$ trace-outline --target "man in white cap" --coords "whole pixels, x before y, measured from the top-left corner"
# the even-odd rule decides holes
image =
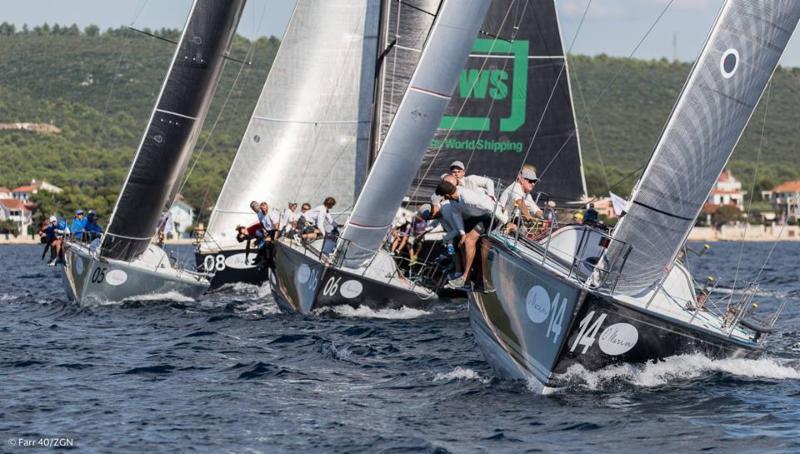
[[[454,176],[458,181],[458,186],[464,187],[476,190],[480,190],[493,199],[495,198],[495,193],[494,182],[489,178],[477,175],[471,175],[467,176],[465,173],[465,167],[462,161],[456,160],[451,163],[450,168],[450,174]]]
[[[510,220],[518,216],[529,222],[535,216],[542,216],[542,211],[536,204],[531,194],[538,180],[536,173],[535,167],[529,164],[525,164],[519,172],[515,182],[507,187],[500,196],[499,203]]]

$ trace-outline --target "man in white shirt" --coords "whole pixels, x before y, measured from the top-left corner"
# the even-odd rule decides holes
[[[482,191],[469,188],[456,186],[447,181],[443,181],[437,186],[436,193],[443,196],[448,200],[452,210],[451,220],[455,224],[455,228],[461,236],[458,246],[462,249],[464,260],[463,267],[464,271],[461,275],[449,281],[448,286],[455,288],[464,287],[470,274],[475,256],[477,242],[481,234],[487,232],[494,216],[498,221],[498,226],[507,223],[508,217],[500,206]]]
[[[293,202],[289,202],[287,208],[281,212],[278,224],[278,228],[281,235],[288,235],[293,232],[297,229],[297,212],[296,214],[297,203]]]
[[[337,225],[330,214],[330,210],[335,206],[336,202],[333,197],[327,197],[321,205],[306,211],[303,215],[306,221],[314,224],[314,231],[304,234],[303,238],[309,241],[312,241],[318,238],[324,238],[327,232],[326,223],[332,226],[332,229],[336,229]]]
[[[542,216],[542,211],[536,204],[531,194],[538,180],[534,167],[529,164],[525,164],[519,173],[515,182],[507,187],[500,196],[499,203],[508,217],[512,220],[518,216],[528,221],[534,216]]]
[[[458,181],[458,186],[460,186],[476,190],[480,190],[493,199],[495,198],[495,193],[494,182],[489,178],[477,175],[466,175],[464,163],[457,160],[450,164],[450,174],[454,176]]]

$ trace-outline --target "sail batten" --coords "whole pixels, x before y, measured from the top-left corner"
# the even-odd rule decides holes
[[[248,206],[251,200],[267,201],[272,208],[284,209],[288,202],[319,204],[325,196],[333,196],[340,206],[352,206],[366,176],[378,40],[379,0],[299,0],[288,25],[286,32],[210,219],[203,249],[214,249],[235,243],[235,226],[254,223],[254,217]]]
[[[670,269],[715,183],[728,161],[759,101],[800,18],[800,3],[790,0],[728,0],[723,6],[701,54],[694,66],[631,199],[630,208],[615,229],[613,242],[608,252],[612,262],[620,266],[622,262],[612,260],[614,256],[624,254],[625,244],[632,248],[623,269],[611,270],[616,274],[621,274],[615,290],[634,295],[642,294],[659,283]]]
[[[109,222],[107,231],[103,238],[100,252],[103,257],[129,261],[141,254],[147,247],[158,226],[162,212],[170,206],[187,165],[218,83],[227,51],[231,43],[246,0],[196,0],[193,4],[158,98]]]

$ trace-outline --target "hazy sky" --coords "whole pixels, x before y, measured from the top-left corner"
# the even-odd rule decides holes
[[[76,24],[82,27],[89,24],[97,24],[103,28],[130,25],[139,28],[182,27],[192,0],[0,0],[0,22],[5,21],[21,25],[26,22],[29,26],[45,23]],[[573,53],[594,55],[600,53],[619,56],[628,56],[670,0],[591,0],[587,18],[572,48]],[[695,59],[724,0],[672,0],[670,7],[634,56],[644,58],[676,57],[682,60]],[[238,32],[246,36],[271,35],[281,36],[294,5],[295,0],[249,0]],[[590,0],[557,0],[566,48],[570,48],[581,16]],[[786,66],[800,66],[800,38],[794,36],[781,63]]]

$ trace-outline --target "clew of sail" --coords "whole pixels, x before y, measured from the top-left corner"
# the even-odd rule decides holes
[[[622,256],[628,245],[632,248],[623,269],[611,269],[613,276],[619,275],[616,291],[632,295],[641,295],[660,282],[674,261],[716,180],[722,171],[753,112],[800,18],[800,2],[793,0],[730,0],[725,3],[675,106],[631,199],[628,211],[614,231],[614,240],[608,251],[609,262],[618,268],[623,261],[614,259]]]
[[[234,242],[234,226],[252,224],[255,218],[248,206],[251,200],[268,201],[271,206],[282,209],[290,202],[318,204],[324,196],[334,196],[341,207],[351,207],[366,177],[377,49],[380,0],[300,0],[297,4],[282,42],[209,222],[204,248],[212,249]]]
[[[410,185],[456,85],[458,76],[468,57],[469,52],[491,0],[446,0],[441,7],[432,28],[416,69],[387,133],[371,171],[341,237],[349,242],[344,259],[344,267],[357,268],[379,249],[394,217]]]
[[[450,163],[458,159],[466,164],[468,172],[487,176],[507,184],[514,180],[523,164],[533,164],[542,177],[536,189],[560,201],[578,201],[586,194],[577,124],[574,115],[567,61],[562,43],[557,12],[554,0],[494,0],[472,49],[470,58],[460,75],[458,86],[423,162],[411,194],[412,199],[419,201],[427,200],[439,182],[441,174],[448,172]]]
[[[102,240],[101,256],[128,262],[145,251],[155,232],[163,211],[171,205],[173,195],[196,142],[213,96],[223,67],[224,57],[230,46],[246,0],[196,0],[193,4],[157,102],[109,222],[108,229]]]

